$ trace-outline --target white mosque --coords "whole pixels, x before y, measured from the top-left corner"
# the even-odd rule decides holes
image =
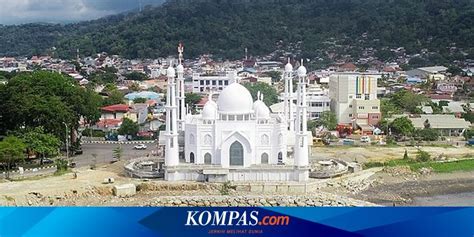
[[[300,66],[297,71],[298,85],[296,96],[297,100],[296,114],[288,105],[295,96],[292,89],[293,69],[292,65],[288,63],[285,68],[285,114],[273,114],[263,101],[263,94],[258,94],[258,99],[254,102],[251,95],[245,87],[236,82],[227,86],[220,94],[217,101],[213,101],[211,94],[200,115],[187,113],[184,101],[184,68],[182,64],[182,55],[183,49],[180,45],[178,65],[175,70],[172,65],[167,69],[168,85],[166,104],[165,159],[164,167],[165,173],[165,180],[176,181],[188,180],[217,182],[230,181],[306,181],[309,177],[308,155],[311,136],[307,130],[306,91],[307,79],[305,66]]]

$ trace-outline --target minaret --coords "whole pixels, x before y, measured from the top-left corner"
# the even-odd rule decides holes
[[[179,54],[177,70],[177,91],[178,117],[178,125],[179,131],[184,131],[185,129],[185,119],[186,115],[185,100],[184,79],[184,67],[182,64],[183,58],[184,46],[180,43],[178,47],[178,54]]]
[[[167,70],[168,84],[167,90],[166,111],[166,139],[165,162],[165,166],[175,166],[179,164],[179,150],[178,137],[177,118],[176,91],[175,70],[172,65],[172,62],[170,62],[170,66]]]
[[[284,80],[285,84],[284,93],[284,116],[288,124],[288,127],[290,131],[294,131],[294,113],[292,105],[293,103],[293,67],[290,62],[290,58],[288,58],[288,62],[285,67]]]
[[[307,75],[307,71],[303,64],[303,60],[300,66],[297,71],[298,80],[297,95],[296,127],[295,134],[294,157],[294,163],[296,167],[305,167],[309,165],[308,156],[308,150],[309,148],[308,143],[307,120],[307,108],[306,95]]]

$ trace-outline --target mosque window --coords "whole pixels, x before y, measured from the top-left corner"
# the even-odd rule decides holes
[[[269,162],[269,157],[267,153],[262,153],[261,158],[261,164],[268,164]]]
[[[194,163],[195,161],[195,157],[193,152],[191,152],[190,155],[190,163]]]
[[[283,157],[282,152],[279,152],[278,155],[278,164],[283,164]]]
[[[195,144],[195,136],[192,134],[190,134],[189,141],[190,144]]]
[[[206,153],[204,156],[204,163],[207,164],[211,164],[212,162],[212,157],[210,153]]]
[[[233,115],[229,115],[229,121],[234,121],[235,120],[235,116]]]
[[[242,121],[243,119],[243,115],[237,115],[237,119],[238,121]]]

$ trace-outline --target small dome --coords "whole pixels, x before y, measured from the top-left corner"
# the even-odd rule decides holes
[[[217,105],[214,101],[210,100],[204,105],[201,115],[203,120],[204,119],[211,120],[216,119]]]
[[[270,111],[268,107],[267,107],[263,101],[259,100],[256,100],[254,104],[254,109],[256,117],[260,119],[262,118],[266,119],[270,118]]]
[[[292,72],[293,71],[293,67],[291,63],[289,61],[285,66],[285,72]]]
[[[219,97],[217,102],[218,108],[219,113],[228,114],[248,114],[253,113],[253,100],[251,95],[249,91],[243,86],[237,83],[233,83],[226,87],[221,93]]]
[[[298,76],[302,77],[306,76],[307,72],[307,70],[304,66],[300,66],[297,71]]]
[[[184,73],[184,66],[181,64],[179,64],[176,69],[177,73]]]
[[[175,69],[170,65],[167,70],[167,77],[175,77]]]

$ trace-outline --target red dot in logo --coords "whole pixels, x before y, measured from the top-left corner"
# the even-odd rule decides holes
[[[262,222],[258,222],[258,225],[262,225]]]

